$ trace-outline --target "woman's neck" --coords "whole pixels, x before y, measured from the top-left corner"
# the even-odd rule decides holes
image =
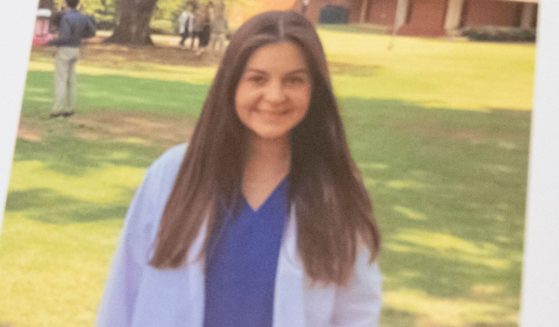
[[[242,190],[246,199],[253,208],[259,207],[262,203],[276,187],[289,173],[291,161],[291,148],[289,139],[267,140],[252,138],[248,143],[248,148],[246,153],[242,184]]]
[[[252,176],[257,175],[264,175],[270,177],[280,175],[283,177],[288,174],[290,168],[291,158],[291,146],[288,138],[269,140],[258,138],[250,138],[246,154],[245,161],[244,177],[247,177],[247,174]]]

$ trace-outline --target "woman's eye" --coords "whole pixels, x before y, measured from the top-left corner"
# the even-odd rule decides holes
[[[302,77],[296,76],[292,77],[290,77],[287,79],[287,83],[292,85],[296,85],[303,84],[306,82],[306,79]]]
[[[252,75],[247,78],[248,81],[255,84],[263,84],[265,82],[265,78],[263,76],[257,75]]]

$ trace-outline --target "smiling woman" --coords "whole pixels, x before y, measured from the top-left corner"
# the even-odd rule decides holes
[[[376,259],[380,245],[380,236],[372,212],[372,206],[358,171],[350,155],[321,44],[312,24],[299,14],[291,12],[269,12],[257,16],[245,23],[233,37],[217,73],[188,147],[180,146],[171,149],[151,166],[129,209],[126,224],[98,316],[98,326],[256,326],[260,327],[335,326],[378,326],[381,298],[381,278]]]
[[[248,149],[255,149],[247,153],[247,165],[244,169],[242,187],[242,191],[248,202],[254,207],[260,206],[289,169],[290,147],[290,131],[301,122],[308,111],[311,93],[311,81],[306,63],[301,50],[291,42],[281,42],[263,46],[251,56],[239,81],[235,94],[235,109],[239,119],[247,130],[246,140]],[[262,157],[271,159],[276,156],[272,152],[279,154],[278,163],[283,162],[283,167],[276,169],[279,174],[275,174],[266,167],[261,165]],[[261,169],[262,178],[257,175]]]
[[[258,138],[268,139],[283,138],[288,139],[290,131],[303,119],[307,112],[311,93],[311,79],[301,50],[294,44],[287,42],[283,42],[265,46],[257,50],[250,59],[237,87],[235,98],[235,108],[240,120],[250,131],[251,139]]]

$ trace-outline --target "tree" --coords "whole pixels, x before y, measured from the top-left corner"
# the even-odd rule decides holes
[[[153,44],[150,35],[150,21],[157,3],[157,0],[120,0],[118,12],[119,14],[118,22],[112,34],[105,42],[114,43],[126,44],[149,45]]]
[[[43,8],[47,9],[54,10],[55,8],[54,0],[39,0],[39,8]]]

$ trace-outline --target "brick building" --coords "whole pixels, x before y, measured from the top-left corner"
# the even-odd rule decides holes
[[[454,30],[466,27],[488,26],[511,27],[520,27],[528,29],[532,29],[536,27],[538,0],[310,0],[307,15],[312,21],[319,22],[321,11],[327,6],[339,6],[345,9],[349,23],[363,23],[381,26],[390,31],[396,28],[398,34],[411,35],[442,36]],[[293,3],[291,8],[300,9],[302,0],[284,1]]]

